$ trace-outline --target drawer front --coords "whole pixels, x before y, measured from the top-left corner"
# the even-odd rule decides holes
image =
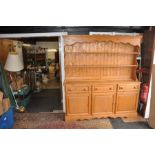
[[[67,93],[81,92],[83,92],[84,94],[84,92],[88,93],[90,90],[90,86],[88,85],[66,85],[66,89]]]
[[[94,85],[92,89],[93,92],[112,92],[116,90],[116,85],[110,84],[106,84],[102,85]]]
[[[133,83],[135,84],[118,84],[118,91],[129,91],[134,90],[132,91],[137,90],[139,89],[139,84]]]

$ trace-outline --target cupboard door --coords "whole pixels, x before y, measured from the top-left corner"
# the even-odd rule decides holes
[[[123,112],[135,112],[137,111],[138,95],[140,93],[136,92],[132,91],[134,92],[119,92],[117,95],[117,102],[116,109],[116,113]]]
[[[104,114],[113,113],[114,111],[115,98],[116,94],[114,93],[94,93],[92,96],[92,114]]]
[[[71,94],[67,95],[67,115],[89,115],[90,113],[91,99],[90,95],[91,96],[90,94],[85,94],[79,93],[77,94]]]

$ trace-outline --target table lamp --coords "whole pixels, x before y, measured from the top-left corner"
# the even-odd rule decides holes
[[[4,69],[10,72],[17,72],[23,70],[24,68],[23,62],[21,60],[18,54],[19,53],[14,52],[10,52],[8,55],[4,68],[6,68]]]
[[[4,69],[10,72],[10,76],[12,80],[13,78],[13,74],[14,76],[14,80],[16,84],[16,89],[18,89],[17,82],[16,72],[18,72],[24,69],[24,67],[23,62],[22,62],[18,53],[13,51],[14,52],[9,52],[7,59],[5,64]],[[16,101],[17,110],[19,107]],[[11,89],[12,91],[12,88]],[[15,100],[15,97],[14,98]]]

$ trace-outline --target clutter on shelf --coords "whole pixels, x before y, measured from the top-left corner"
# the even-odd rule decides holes
[[[47,50],[46,48],[42,48],[37,46],[31,46],[33,47],[28,47],[24,48],[26,47],[23,48],[24,60],[25,68],[27,68],[29,66],[33,67],[38,66],[46,66],[48,65],[47,62],[48,64],[47,59]]]
[[[33,92],[40,92],[42,88],[42,83],[46,83],[47,85],[48,79],[47,74],[49,73],[48,64],[47,54],[47,50],[46,48],[42,48],[38,46],[34,45],[30,47],[23,47],[24,63],[24,70],[23,77],[25,82],[32,88]]]
[[[0,91],[0,116],[4,114],[3,113],[7,112],[11,106],[10,101],[10,99],[8,98],[4,98],[3,100],[3,93],[4,92]]]
[[[11,106],[16,107],[16,102],[13,96],[12,91],[10,87],[10,84],[8,79],[7,76],[6,72],[5,72],[2,64],[0,62],[0,89],[3,93],[4,98],[9,98],[10,100]]]
[[[11,82],[11,86],[14,91],[18,90],[22,88],[24,84],[23,78],[22,78],[18,76],[17,79],[16,83],[15,81],[13,81]],[[17,85],[17,89],[16,87]]]
[[[31,90],[30,86],[25,83],[24,84],[24,80],[21,76],[17,76],[17,77],[16,81],[12,80],[10,84],[11,87],[13,91],[13,94],[16,100],[19,107],[21,106],[25,107],[29,104],[31,96]]]

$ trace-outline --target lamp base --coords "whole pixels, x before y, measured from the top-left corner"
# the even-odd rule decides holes
[[[25,107],[24,106],[20,106],[18,110],[20,111],[18,112],[22,112],[20,113],[25,112]]]

